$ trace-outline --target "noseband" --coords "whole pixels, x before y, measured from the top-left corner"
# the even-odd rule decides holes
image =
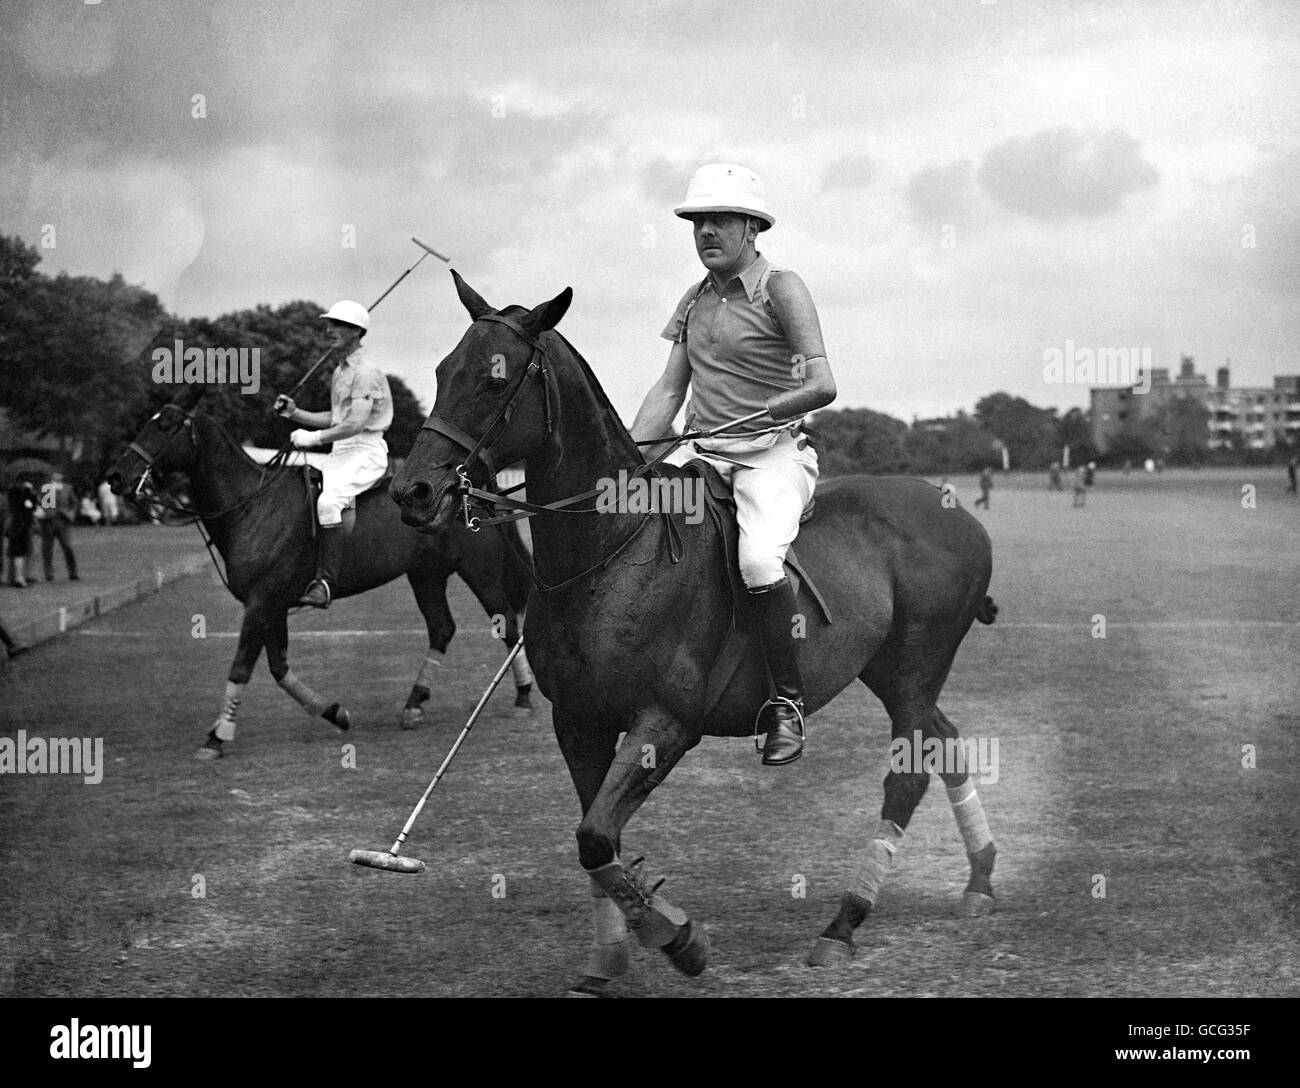
[[[546,435],[550,436],[553,428],[552,377],[546,365],[546,349],[539,338],[532,335],[510,318],[493,313],[481,315],[476,321],[492,321],[504,325],[532,348],[527,365],[516,379],[504,404],[478,439],[432,412],[420,429],[431,430],[447,438],[468,453],[455,468],[458,478],[457,491],[462,497],[463,513],[467,527],[477,531],[477,519],[470,517],[469,506],[473,488],[469,476],[471,467],[476,459],[482,464],[494,481],[499,470],[492,457],[491,448],[504,434],[512,419],[520,396],[529,377],[535,373],[542,379],[544,391],[544,411]]]

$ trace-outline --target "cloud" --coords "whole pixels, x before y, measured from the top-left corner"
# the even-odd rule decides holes
[[[684,199],[690,179],[697,167],[696,165],[681,165],[660,157],[645,164],[638,172],[638,176],[644,196],[653,204],[659,206],[676,206]]]
[[[977,174],[981,188],[1003,207],[1038,219],[1057,220],[1075,216],[1096,217],[1116,210],[1128,195],[1157,184],[1158,172],[1142,158],[1139,142],[1116,128],[1102,134],[1057,126],[1026,138],[1012,139],[989,150]]]
[[[961,160],[945,166],[925,169],[912,175],[908,180],[905,195],[909,208],[918,219],[932,223],[949,223],[960,225],[970,221],[975,197],[974,171],[970,160]]]
[[[856,189],[868,187],[874,180],[877,172],[873,160],[867,156],[849,156],[830,163],[823,172],[821,185],[822,193],[835,188]]]

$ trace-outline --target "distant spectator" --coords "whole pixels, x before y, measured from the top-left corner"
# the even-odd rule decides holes
[[[1288,480],[1288,492],[1292,494],[1297,494],[1297,467],[1300,462],[1300,458],[1293,454],[1288,462],[1287,468]]]
[[[8,493],[9,519],[7,534],[9,561],[9,585],[19,588],[27,587],[25,566],[29,550],[38,501],[35,489],[30,481],[19,480],[10,488]]]
[[[107,480],[102,480],[98,486],[97,492],[99,505],[105,525],[112,526],[118,520],[119,514],[117,498]]]
[[[1062,475],[1060,462],[1053,461],[1049,469],[1049,488],[1057,491],[1062,490]]]
[[[980,498],[975,501],[974,505],[978,507],[982,505],[988,511],[989,507],[990,492],[993,486],[993,475],[991,469],[986,466],[982,471],[979,478],[979,485],[981,492]]]
[[[1095,482],[1095,476],[1096,466],[1095,462],[1089,462],[1084,469],[1083,479],[1085,487],[1092,487]]]
[[[1154,473],[1156,469],[1156,464],[1154,459],[1148,458],[1144,463],[1144,470],[1149,474]]]
[[[41,536],[42,564],[46,581],[54,581],[54,544],[57,539],[61,548],[69,580],[79,580],[76,559],[71,540],[71,532],[77,509],[75,493],[71,485],[66,483],[62,473],[54,472],[50,483],[42,486],[36,517]]]
[[[1070,482],[1073,493],[1072,507],[1083,507],[1086,503],[1086,486],[1083,475],[1078,468],[1070,470]]]
[[[99,524],[103,516],[93,498],[88,493],[80,498],[78,517],[81,522],[95,526]]]
[[[1123,467],[1123,473],[1126,477],[1130,475],[1132,468],[1132,460],[1126,458]]]

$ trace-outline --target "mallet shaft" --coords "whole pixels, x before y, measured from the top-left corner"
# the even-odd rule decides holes
[[[395,856],[405,841],[421,811],[475,723],[479,715],[513,661],[523,646],[523,633],[510,651],[472,713],[463,729],[442,763],[402,830],[389,852]]]

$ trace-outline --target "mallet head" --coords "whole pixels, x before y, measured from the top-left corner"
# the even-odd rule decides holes
[[[413,237],[410,239],[418,246],[430,254],[445,262],[450,263],[450,258],[442,254],[428,245]]]
[[[395,855],[387,851],[379,851],[355,849],[350,852],[349,860],[353,863],[365,867],[401,873],[419,873],[425,871],[426,867],[424,862],[418,859]]]

